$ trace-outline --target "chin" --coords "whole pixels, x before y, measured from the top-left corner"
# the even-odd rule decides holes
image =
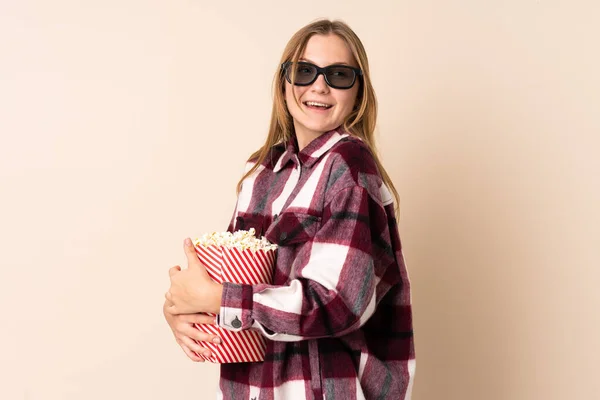
[[[332,130],[336,128],[337,126],[338,125],[334,126],[331,124],[307,124],[305,125],[309,130],[324,133]]]

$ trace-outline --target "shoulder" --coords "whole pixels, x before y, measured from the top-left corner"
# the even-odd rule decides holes
[[[332,147],[331,152],[338,163],[343,163],[349,166],[351,169],[365,173],[379,175],[376,162],[371,150],[369,148],[359,137],[349,136],[341,140]]]
[[[376,160],[372,152],[366,144],[360,139],[354,136],[348,136],[334,145],[330,151],[329,164],[329,185],[330,193],[335,193],[353,187],[361,187],[365,189],[376,198],[380,197],[380,190],[383,183]]]
[[[346,178],[351,180],[358,185],[364,178],[377,179],[381,180],[379,170],[374,156],[371,150],[361,139],[353,136],[349,136],[337,142],[331,150],[331,163],[333,168],[341,169],[345,170]]]

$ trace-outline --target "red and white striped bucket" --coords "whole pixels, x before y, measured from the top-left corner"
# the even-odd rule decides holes
[[[213,280],[220,283],[227,282],[246,284],[273,283],[273,278],[276,250],[264,251],[240,250],[236,248],[230,248],[223,246],[207,246],[195,245],[196,255],[206,267],[209,275]],[[234,332],[219,328],[215,325],[208,325],[194,324],[196,328],[204,332],[221,337],[222,343],[218,345],[207,342],[197,342],[200,346],[210,349],[214,356],[208,357],[194,353],[199,357],[214,363],[263,362],[266,346],[266,339],[258,332],[251,330],[246,330],[238,332]],[[212,316],[216,314],[207,314]]]

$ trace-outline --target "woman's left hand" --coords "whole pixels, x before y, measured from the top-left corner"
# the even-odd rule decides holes
[[[208,274],[205,267],[198,258],[191,241],[188,237],[184,242],[184,251],[187,258],[188,268],[183,270],[178,266],[172,267],[169,271],[171,286],[165,297],[171,304],[166,310],[174,315],[207,312],[218,314],[220,309],[222,290],[222,285],[212,280]]]

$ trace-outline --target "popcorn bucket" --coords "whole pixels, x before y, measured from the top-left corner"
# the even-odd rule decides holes
[[[227,233],[205,235],[200,239],[194,240],[194,246],[198,257],[205,266],[210,277],[218,283],[227,282],[245,284],[272,283],[276,252],[276,246],[269,243],[264,239],[260,240],[254,238],[254,229],[248,231],[238,231],[233,234]],[[218,345],[207,342],[196,342],[202,347],[210,349],[212,353],[212,357],[205,357],[194,352],[197,356],[214,363],[260,362],[264,360],[266,345],[266,340],[259,332],[252,330],[233,332],[214,325],[194,324],[196,328],[204,332],[221,337],[222,343]],[[215,316],[215,314],[209,313],[208,315]]]

